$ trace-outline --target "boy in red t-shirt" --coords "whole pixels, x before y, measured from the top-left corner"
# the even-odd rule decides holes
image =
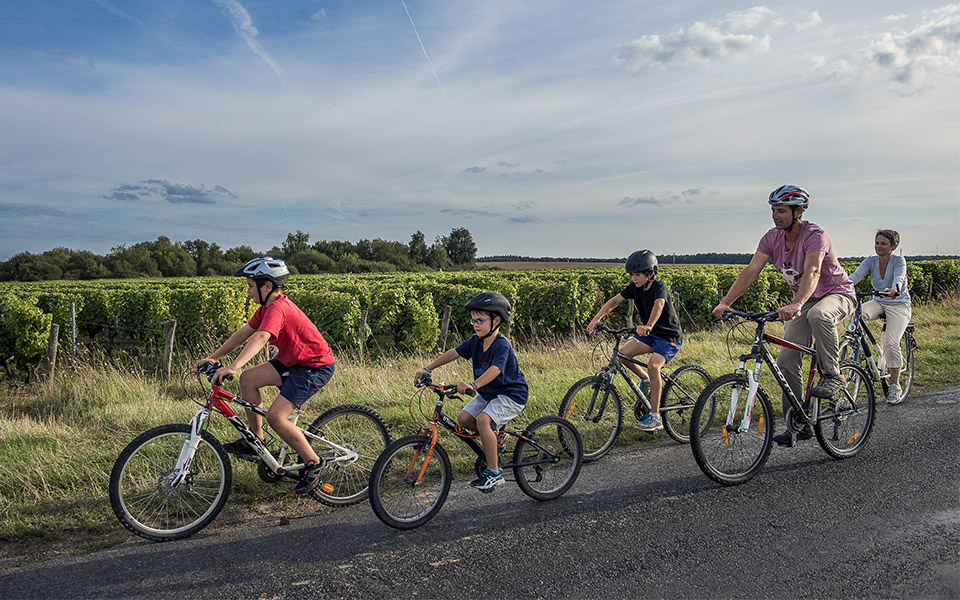
[[[262,402],[260,389],[269,386],[280,387],[280,393],[267,411],[267,421],[273,429],[299,456],[305,465],[300,481],[293,492],[299,495],[306,494],[317,486],[326,471],[324,460],[315,453],[300,430],[288,418],[331,379],[335,368],[335,360],[329,347],[316,327],[302,311],[280,291],[290,274],[283,260],[269,257],[259,257],[251,260],[234,275],[248,278],[248,295],[261,305],[250,320],[208,357],[198,361],[198,367],[204,363],[217,361],[247,343],[233,362],[215,372],[212,382],[218,384],[238,371],[266,345],[273,359],[245,370],[240,377],[241,398],[259,407]],[[240,455],[255,454],[248,442],[242,438],[223,446],[226,451]],[[262,440],[262,417],[248,409],[246,413],[250,431]]]

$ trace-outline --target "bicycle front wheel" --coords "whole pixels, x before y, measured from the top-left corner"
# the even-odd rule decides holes
[[[449,492],[452,478],[452,468],[446,452],[439,444],[433,445],[431,457],[430,436],[412,435],[397,440],[390,444],[374,464],[370,479],[370,502],[376,516],[385,524],[398,529],[410,529],[423,525],[435,516],[442,506]]]
[[[109,497],[114,512],[122,524],[133,533],[150,540],[165,541],[183,538],[203,529],[216,517],[226,502],[232,482],[232,468],[228,457],[219,442],[208,431],[202,431],[198,446],[185,477],[177,481],[177,463],[183,447],[190,435],[191,427],[185,424],[171,424],[154,428],[138,436],[122,451],[112,470],[109,485]]]
[[[545,416],[536,420],[521,433],[514,452],[514,472],[517,483],[523,492],[536,500],[550,500],[558,497],[567,491],[576,481],[582,464],[583,456],[580,436],[575,427],[567,420],[556,416]]]
[[[813,428],[820,446],[830,455],[838,459],[848,458],[858,453],[865,444],[872,430],[875,408],[875,392],[866,371],[858,365],[849,361],[840,364],[840,372],[848,384],[831,398],[820,400],[820,413]]]
[[[914,369],[916,344],[910,329],[901,337],[900,344],[900,348],[903,359],[903,364],[900,377],[901,385],[901,399],[908,395],[912,386],[914,375]]]
[[[579,380],[568,390],[560,405],[559,416],[569,420],[579,431],[583,446],[583,460],[589,462],[597,460],[607,453],[614,445],[622,427],[623,415],[622,401],[616,387],[603,376],[596,375]]]
[[[706,370],[696,365],[684,365],[677,368],[668,378],[664,378],[664,383],[661,394],[660,411],[664,428],[670,437],[681,444],[690,443],[690,425],[693,408],[701,393],[712,380]],[[703,418],[703,423],[709,423],[714,406],[712,400],[705,410],[706,414]]]
[[[319,485],[310,492],[311,497],[327,506],[345,506],[355,504],[365,499],[368,493],[369,478],[374,462],[390,442],[388,427],[379,414],[369,408],[359,405],[342,405],[330,409],[315,420],[307,430],[359,454],[358,458],[351,462],[333,462],[331,471],[322,480],[334,488],[330,493],[323,491],[323,485]],[[341,455],[338,451],[322,442],[308,439],[314,450],[329,461]]]
[[[771,405],[763,389],[758,387],[752,412],[748,411],[747,403],[749,390],[747,375],[732,373],[713,380],[700,395],[694,407],[691,418],[691,447],[698,466],[711,479],[725,485],[734,485],[748,481],[760,471],[771,452],[774,427],[774,417]]]

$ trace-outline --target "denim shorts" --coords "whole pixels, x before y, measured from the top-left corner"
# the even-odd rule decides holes
[[[328,383],[335,371],[335,363],[317,367],[310,367],[299,365],[291,367],[286,366],[275,358],[269,361],[281,377],[283,384],[279,387],[281,396],[299,408],[312,396]]]
[[[666,359],[665,364],[669,362],[679,351],[682,345],[682,341],[672,342],[660,337],[651,335],[642,336],[634,335],[633,338],[651,347],[653,352],[661,355]]]

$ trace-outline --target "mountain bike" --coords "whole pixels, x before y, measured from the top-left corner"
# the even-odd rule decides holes
[[[428,388],[438,396],[428,423],[418,434],[400,438],[389,445],[378,458],[371,473],[369,498],[375,514],[385,524],[398,529],[411,529],[425,524],[438,513],[448,496],[452,479],[452,466],[446,450],[439,442],[439,431],[447,430],[467,445],[478,456],[473,467],[478,478],[487,466],[482,445],[477,441],[479,435],[464,429],[453,418],[442,412],[446,399],[460,400],[455,385],[434,384],[427,374],[415,385],[421,390],[413,397],[421,399]],[[508,455],[507,440],[515,440],[511,462],[499,465],[504,474],[512,469],[515,481],[524,493],[537,500],[552,500],[564,494],[576,481],[582,462],[582,450],[580,437],[575,427],[562,417],[548,415],[535,420],[525,428],[518,430],[502,427],[496,432],[499,455]]]
[[[775,418],[769,398],[760,384],[760,375],[764,364],[770,370],[788,402],[784,419],[793,444],[798,433],[807,425],[811,426],[821,447],[832,457],[840,459],[854,456],[864,447],[872,431],[875,407],[874,387],[867,384],[870,378],[861,366],[849,362],[841,364],[840,371],[847,384],[831,398],[810,397],[814,376],[818,370],[818,356],[815,350],[764,332],[766,322],[779,320],[777,312],[756,313],[727,311],[722,320],[742,319],[756,324],[751,351],[740,356],[739,366],[735,372],[718,377],[704,389],[693,408],[691,432],[691,447],[698,466],[708,477],[721,484],[732,485],[746,482],[761,470],[772,448]],[[811,358],[803,403],[795,396],[767,346],[767,342],[798,351]]]
[[[840,362],[849,361],[861,365],[869,376],[869,380],[874,384],[880,382],[884,398],[889,393],[890,377],[878,339],[874,336],[862,314],[862,299],[880,296],[879,292],[873,291],[865,293],[857,292],[858,304],[854,315],[840,343]],[[900,340],[900,348],[904,363],[901,372],[901,399],[907,396],[911,388],[914,375],[915,353],[918,348],[914,335],[915,326],[910,322]],[[886,331],[885,321],[880,332]]]
[[[559,414],[577,425],[584,443],[584,461],[589,462],[597,460],[606,454],[614,445],[623,425],[623,402],[614,381],[619,373],[635,396],[634,415],[639,420],[650,411],[650,402],[621,361],[625,361],[647,368],[647,363],[620,353],[620,345],[637,331],[633,326],[614,330],[598,322],[596,332],[609,334],[614,340],[609,362],[596,373],[577,382],[567,391],[560,405]],[[670,437],[680,443],[688,443],[692,409],[701,392],[711,380],[707,371],[698,365],[682,365],[670,373],[662,372],[663,386],[661,392],[660,412],[664,428]]]
[[[220,413],[254,449],[257,457],[237,457],[256,463],[259,477],[265,482],[275,483],[285,479],[298,480],[304,465],[295,458],[286,442],[273,451],[247,427],[242,418],[227,404],[232,403],[265,417],[265,410],[213,384],[204,401],[195,400],[201,407],[188,424],[168,424],[151,429],[130,442],[121,453],[112,470],[109,486],[109,497],[114,513],[126,528],[144,538],[157,541],[180,539],[196,533],[213,521],[225,504],[231,488],[232,465],[220,441],[206,428],[212,414]],[[375,411],[361,405],[341,405],[326,411],[302,432],[313,448],[329,468],[320,485],[308,494],[317,501],[330,506],[344,506],[361,502],[367,495],[370,470],[376,458],[391,441],[387,425]],[[202,376],[209,382],[221,365],[207,362],[198,370],[192,372],[203,387]],[[295,424],[302,412],[298,409],[289,419]]]

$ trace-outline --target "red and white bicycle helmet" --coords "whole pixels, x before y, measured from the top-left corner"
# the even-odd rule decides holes
[[[805,189],[791,185],[782,185],[770,193],[768,201],[771,206],[780,205],[798,206],[803,208],[807,208],[809,204],[809,194]]]

